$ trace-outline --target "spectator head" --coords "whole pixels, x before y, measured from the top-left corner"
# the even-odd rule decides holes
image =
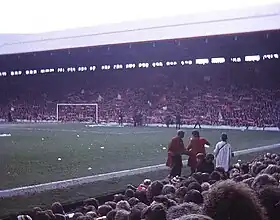
[[[222,167],[217,167],[216,166],[215,171],[219,172],[222,176],[223,178],[225,175],[225,169]]]
[[[258,193],[261,204],[263,205],[267,212],[267,214],[270,220],[275,220],[279,219],[280,207],[280,188],[278,187],[273,187],[269,186],[271,187],[266,187],[261,189]]]
[[[106,218],[106,220],[114,220],[117,212],[116,210],[111,210],[111,211],[107,213]]]
[[[149,207],[147,205],[141,202],[140,202],[133,207],[136,208],[140,210],[141,212],[147,207]]]
[[[141,220],[141,211],[140,210],[136,208],[132,208],[130,213],[129,216],[129,220]]]
[[[202,182],[208,182],[209,180],[209,176],[211,176],[207,173],[202,173],[201,176]]]
[[[120,194],[115,194],[114,197],[113,201],[116,202],[116,203],[125,199],[124,195]]]
[[[199,138],[200,136],[199,131],[195,130],[191,132],[193,133],[192,134],[193,138]]]
[[[183,204],[176,206],[170,208],[167,213],[167,220],[171,220],[179,218],[185,215],[194,214],[199,214],[201,213],[201,209],[197,204],[191,203],[183,203]]]
[[[128,202],[130,205],[132,207],[139,203],[140,201],[138,198],[134,197],[133,197],[129,199]]]
[[[181,187],[177,189],[175,194],[179,199],[183,199],[188,190],[188,188],[184,186]]]
[[[36,214],[38,212],[43,211],[43,209],[39,207],[34,207],[33,209],[33,213]]]
[[[129,215],[131,213],[125,210],[117,210],[115,217],[115,220],[129,220]]]
[[[203,160],[204,162],[205,157],[203,153],[198,153],[196,156],[196,160],[198,164],[202,163]]]
[[[217,167],[213,170],[219,172],[221,176],[221,179],[224,180],[228,179],[228,174],[226,173],[224,168],[222,167]]]
[[[227,134],[226,133],[222,133],[221,138],[222,141],[227,142],[228,138]]]
[[[139,201],[144,203],[147,204],[148,202],[147,195],[145,191],[141,191],[137,190],[135,193],[135,198],[139,199]]]
[[[214,220],[208,216],[199,214],[192,214],[190,215],[185,215],[181,217],[176,219],[177,220]]]
[[[201,184],[203,182],[202,179],[202,173],[200,172],[196,172],[192,174],[192,176],[197,182],[197,183]]]
[[[83,201],[85,202],[83,202],[85,206],[90,206],[90,205],[94,206],[97,211],[99,204],[98,200],[97,200],[94,198],[90,198],[85,200]]]
[[[105,201],[105,205],[108,205],[112,207],[112,209],[115,209],[116,207],[116,202],[111,201],[107,201],[106,203]]]
[[[181,130],[178,130],[177,132],[177,136],[181,138],[182,140],[184,138],[185,132]]]
[[[240,169],[241,173],[244,174],[248,174],[250,171],[249,164],[241,164]]]
[[[217,171],[213,171],[210,175],[209,180],[220,181],[222,178],[221,174]]]
[[[206,161],[209,162],[213,162],[214,160],[214,155],[209,153],[209,154],[206,155]]]
[[[148,188],[147,192],[147,196],[150,201],[152,201],[154,196],[160,195],[162,193],[163,185],[160,181],[154,181]]]
[[[116,209],[119,210],[124,209],[122,210],[130,211],[131,208],[129,203],[127,201],[123,200],[121,201],[119,201],[116,205]]]
[[[97,213],[93,211],[88,211],[90,212],[87,212],[85,216],[87,216],[91,218],[92,219],[94,219],[98,217]]]
[[[190,183],[194,182],[198,182],[195,178],[191,176],[192,177],[188,177],[188,178],[183,180],[180,185],[181,186],[183,186],[188,187]]]
[[[90,205],[91,206],[86,206],[84,207],[85,211],[84,209],[85,212],[90,212],[91,211],[96,212],[96,208],[94,206]]]
[[[55,215],[52,210],[48,209],[44,211],[52,218],[55,218]]]
[[[166,220],[166,209],[164,205],[160,203],[155,203],[146,208],[142,211],[142,218],[145,218],[147,220]]]
[[[72,220],[75,220],[79,217],[84,216],[83,213],[79,212],[75,212],[72,218]]]
[[[201,193],[200,192],[200,191],[194,189],[190,189],[192,190],[189,190],[186,194],[184,198],[184,202],[191,202],[199,205],[203,203],[203,197]]]
[[[201,185],[200,184],[196,182],[191,182],[193,183],[190,183],[188,187],[188,191],[194,189],[194,190],[198,190],[200,193],[202,190]]]
[[[102,217],[102,216],[106,216],[108,212],[110,212],[112,209],[112,207],[108,205],[103,205],[99,206],[97,211],[99,216]]]
[[[172,206],[176,205],[176,202],[173,200],[167,198],[167,196],[161,195],[154,197],[154,202],[152,204],[156,203],[160,203],[164,205],[167,209]]]
[[[210,184],[207,182],[205,182],[201,184],[201,187],[202,191],[208,191],[210,188]]]
[[[125,197],[128,199],[134,197],[134,191],[131,189],[127,189],[125,192]]]
[[[65,213],[63,208],[61,204],[62,203],[56,202],[52,204],[51,209],[54,214],[60,214],[64,215]]]
[[[278,186],[278,183],[275,178],[274,179],[271,175],[265,174],[261,174],[257,176],[252,183],[252,189],[253,187],[256,191],[257,190],[263,187],[268,186]]]
[[[229,177],[232,178],[236,175],[240,173],[239,171],[240,170],[236,168],[232,168],[229,172]]]
[[[204,213],[216,220],[222,220],[226,219],[237,220],[243,219],[250,220],[262,220],[266,219],[264,212],[254,191],[245,184],[239,183],[229,180],[217,183],[210,188],[206,197],[204,205]]]
[[[171,194],[175,194],[176,189],[173,185],[169,184],[166,185],[165,184],[162,190],[162,194],[164,195]]]

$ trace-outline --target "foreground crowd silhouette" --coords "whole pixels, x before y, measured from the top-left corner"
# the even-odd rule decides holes
[[[116,194],[113,200],[101,204],[94,198],[90,198],[85,200],[82,207],[79,207],[69,213],[65,213],[61,204],[58,202],[53,203],[50,210],[43,210],[39,207],[35,207],[30,215],[22,215],[18,216],[18,220],[62,220],[66,219],[81,220],[105,219],[112,220],[138,220],[142,219],[151,220],[171,220],[175,219],[186,220],[223,220],[227,219],[234,220],[278,220],[280,212],[280,154],[267,153],[247,163],[238,163],[231,166],[229,172],[225,172],[223,168],[218,167],[210,174],[206,173],[196,172],[190,176],[176,177],[169,179],[152,181],[148,179],[144,180],[139,186],[128,185],[124,194]]]

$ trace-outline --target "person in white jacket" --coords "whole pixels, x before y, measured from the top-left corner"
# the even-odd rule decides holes
[[[215,160],[216,161],[215,166],[218,167],[223,167],[226,172],[230,171],[229,170],[232,154],[232,152],[231,145],[227,142],[228,138],[227,134],[223,133],[221,136],[221,141],[216,144],[214,152]]]

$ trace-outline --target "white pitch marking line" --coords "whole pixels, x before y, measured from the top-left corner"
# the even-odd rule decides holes
[[[234,153],[235,156],[238,156],[252,153],[259,152],[264,150],[268,150],[280,147],[280,143],[275,144],[269,145],[258,147],[252,148],[236,151]]]
[[[130,176],[154,171],[159,170],[167,169],[166,164],[159,164],[161,165],[156,165],[139,168],[114,172],[101,174],[66,180],[47,183],[16,188],[4,190],[0,191],[0,198],[4,198],[23,195],[51,190],[58,189],[66,188],[67,187],[96,182],[97,181],[107,180],[113,178],[126,176]],[[260,151],[273,149],[280,147],[280,143],[264,146],[248,149],[233,152],[238,156]],[[184,165],[186,165],[188,161],[184,161]]]

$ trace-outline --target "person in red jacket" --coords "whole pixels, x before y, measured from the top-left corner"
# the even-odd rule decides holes
[[[189,157],[188,161],[188,165],[191,169],[191,173],[193,173],[196,171],[197,165],[197,161],[196,157],[200,152],[205,158],[206,154],[205,145],[210,145],[210,144],[205,138],[201,138],[199,132],[196,130],[195,129],[192,133],[192,137],[188,146],[187,149]]]
[[[171,169],[170,173],[169,178],[172,178],[177,176],[181,176],[182,166],[183,168],[182,158],[182,154],[186,154],[186,149],[184,145],[183,140],[185,134],[184,131],[180,130],[177,132],[177,136],[172,138],[172,139],[168,146],[168,156],[166,164],[166,166],[170,167]]]

